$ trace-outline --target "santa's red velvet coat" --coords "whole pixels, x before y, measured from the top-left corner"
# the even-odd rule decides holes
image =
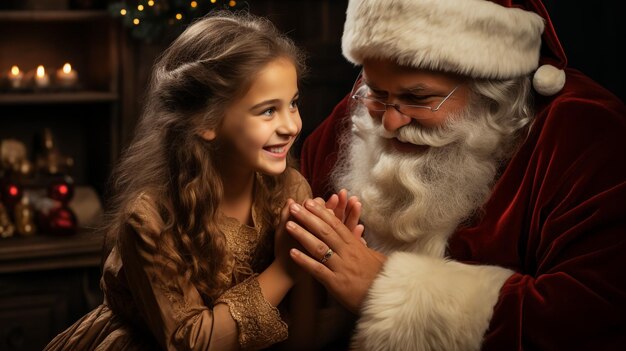
[[[619,99],[576,70],[566,69],[566,85],[560,93],[551,97],[536,96],[536,115],[530,134],[506,166],[484,207],[484,215],[469,227],[457,230],[448,241],[447,261],[442,259],[442,264],[461,262],[464,267],[503,267],[492,275],[506,274],[496,285],[496,294],[486,306],[489,311],[482,332],[482,350],[626,350],[626,107]],[[418,254],[402,253],[392,255],[374,285],[375,295],[370,293],[359,324],[368,323],[359,330],[375,335],[359,344],[368,349],[367,343],[399,347],[412,340],[409,334],[422,335],[430,323],[447,323],[453,319],[438,318],[437,313],[444,308],[445,301],[434,301],[428,314],[421,316],[418,310],[408,317],[404,310],[424,308],[414,303],[424,286],[415,283],[422,259]],[[302,172],[310,182],[315,196],[327,197],[332,190],[327,177],[336,160],[338,135],[347,130],[348,98],[346,97],[304,143],[301,162]],[[468,319],[449,324],[449,333],[433,337],[425,347],[436,345],[475,348],[476,337],[465,336],[475,321],[468,306]],[[381,297],[385,285],[404,292],[391,297]],[[464,277],[463,269],[454,271],[456,277]],[[446,280],[446,270],[440,270],[441,279]],[[376,308],[381,301],[390,306]],[[464,283],[459,282],[457,289],[464,290]],[[419,347],[405,345],[411,350]]]

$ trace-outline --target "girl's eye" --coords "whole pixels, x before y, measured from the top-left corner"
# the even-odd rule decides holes
[[[275,113],[276,109],[272,107],[272,108],[267,109],[262,112],[261,115],[271,117]]]
[[[292,110],[292,112],[293,112],[298,109],[298,102],[297,100],[293,100],[293,102],[292,100],[289,106],[290,110]]]

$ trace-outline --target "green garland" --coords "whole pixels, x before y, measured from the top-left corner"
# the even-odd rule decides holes
[[[247,2],[242,0],[132,0],[126,1],[115,2],[109,5],[109,10],[113,17],[121,19],[125,27],[129,28],[133,37],[146,42],[154,42],[163,38],[166,34],[179,31],[184,28],[195,19],[204,15],[211,11],[220,9],[232,11],[242,9],[247,7]]]

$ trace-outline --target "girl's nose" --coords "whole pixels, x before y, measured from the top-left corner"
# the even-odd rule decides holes
[[[284,135],[294,136],[298,134],[300,130],[301,120],[300,116],[298,111],[294,112],[289,111],[283,115],[280,119],[280,125],[277,131],[279,134]]]

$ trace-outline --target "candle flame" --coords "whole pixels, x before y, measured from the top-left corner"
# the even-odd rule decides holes
[[[37,68],[36,73],[37,77],[44,77],[45,75],[45,69],[43,65],[39,65]]]
[[[72,70],[72,68],[70,64],[69,63],[65,63],[62,69],[65,74],[69,74]]]
[[[20,71],[19,67],[15,65],[11,67],[11,74],[15,76],[19,75]]]

